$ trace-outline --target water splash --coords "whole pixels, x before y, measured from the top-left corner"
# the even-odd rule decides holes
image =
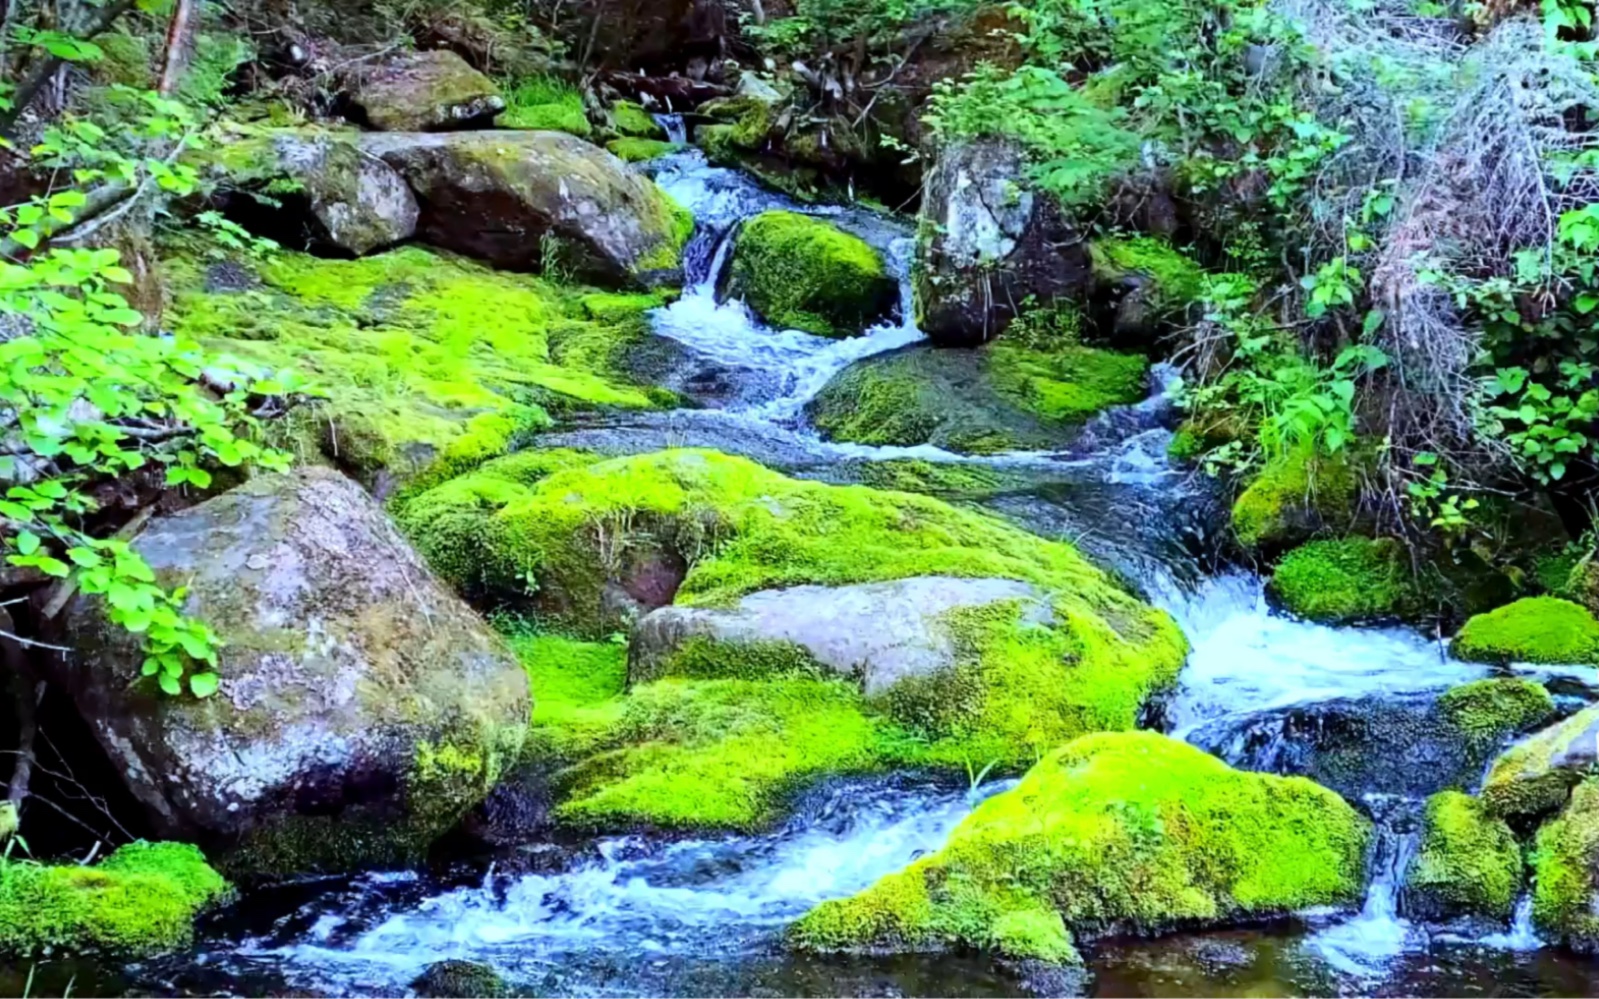
[[[1414,799],[1374,794],[1365,796],[1365,804],[1372,814],[1375,827],[1369,885],[1362,911],[1355,917],[1316,932],[1305,941],[1306,949],[1324,959],[1333,969],[1352,976],[1381,976],[1396,958],[1425,944],[1425,934],[1398,913],[1398,900],[1403,878],[1419,844],[1419,819],[1422,803]]]

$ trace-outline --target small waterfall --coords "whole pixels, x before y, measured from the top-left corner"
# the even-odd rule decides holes
[[[1490,934],[1477,941],[1481,946],[1516,952],[1536,951],[1542,948],[1545,943],[1536,931],[1533,924],[1533,895],[1529,892],[1518,898],[1510,928],[1505,932]]]
[[[668,142],[681,145],[687,143],[687,130],[683,115],[679,113],[654,114],[654,120],[666,132]]]
[[[1364,799],[1372,815],[1375,831],[1370,867],[1370,881],[1362,911],[1355,917],[1315,933],[1306,942],[1306,946],[1342,973],[1358,976],[1378,975],[1385,971],[1389,963],[1423,941],[1421,933],[1398,913],[1398,903],[1405,873],[1419,844],[1421,803],[1418,799],[1372,794]]]

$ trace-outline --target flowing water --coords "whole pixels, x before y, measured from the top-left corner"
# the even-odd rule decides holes
[[[531,855],[514,870],[472,870],[451,875],[396,873],[288,886],[258,893],[207,927],[195,953],[125,970],[46,964],[35,992],[42,995],[76,974],[78,994],[155,991],[375,995],[399,993],[429,963],[449,957],[484,962],[535,995],[1013,995],[1023,987],[979,957],[917,955],[820,961],[788,954],[780,945],[783,926],[821,900],[849,895],[940,845],[974,803],[970,789],[903,776],[836,782],[806,795],[785,827],[763,835],[670,841],[615,838]],[[688,150],[652,164],[658,182],[694,212],[699,226],[688,250],[688,287],[653,320],[677,386],[708,408],[619,418],[564,432],[548,442],[620,452],[699,444],[747,455],[797,474],[837,477],[862,463],[905,457],[986,463],[1021,475],[1027,486],[989,498],[989,507],[1045,535],[1068,536],[1119,571],[1176,618],[1194,647],[1179,690],[1160,711],[1163,727],[1245,768],[1305,773],[1314,755],[1282,718],[1369,703],[1421,710],[1448,686],[1485,675],[1484,668],[1451,661],[1438,640],[1406,629],[1328,628],[1273,614],[1258,576],[1209,564],[1216,501],[1205,483],[1165,462],[1173,373],[1157,367],[1148,402],[1102,415],[1065,452],[968,459],[932,448],[875,448],[824,442],[804,423],[803,406],[838,371],[861,358],[917,343],[906,289],[897,318],[845,341],[764,328],[740,301],[719,299],[718,284],[738,221],[773,207],[823,214],[881,249],[906,285],[912,235],[903,224],[862,210],[799,206]],[[1421,789],[1408,785],[1344,791],[1374,817],[1378,829],[1367,900],[1359,913],[1307,913],[1294,922],[1146,940],[1100,940],[1089,945],[1090,992],[1100,995],[1599,994],[1599,966],[1546,949],[1532,932],[1526,902],[1510,927],[1426,927],[1405,919],[1399,885],[1416,843]]]

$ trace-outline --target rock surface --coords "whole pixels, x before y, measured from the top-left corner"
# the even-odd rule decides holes
[[[348,81],[351,103],[373,129],[400,132],[460,129],[486,124],[506,106],[494,83],[449,49],[403,53]]]
[[[767,211],[742,223],[736,240],[725,293],[741,298],[769,324],[782,329],[797,329],[823,336],[842,337],[858,335],[891,312],[897,299],[897,284],[886,271],[881,255],[865,241],[822,220],[786,211]]]
[[[231,853],[226,865],[236,873],[325,871],[414,858],[486,794],[521,746],[530,710],[527,678],[514,657],[473,611],[437,583],[370,497],[351,481],[327,469],[309,468],[290,475],[264,475],[192,509],[153,521],[133,542],[164,585],[189,587],[184,611],[208,623],[223,640],[220,693],[206,700],[164,696],[139,676],[143,654],[136,637],[106,622],[95,599],[79,598],[67,625],[75,649],[59,679],[161,834],[206,842]]]
[[[1537,733],[1507,750],[1494,761],[1485,780],[1482,795],[1485,804],[1494,814],[1510,816],[1539,815],[1559,808],[1572,788],[1595,770],[1599,749],[1599,705],[1591,705],[1563,721]]]
[[[999,336],[1027,301],[1047,306],[1058,299],[1081,300],[1093,283],[1089,246],[1053,199],[1027,188],[1024,155],[1018,146],[998,139],[982,139],[946,150],[925,179],[922,218],[933,234],[919,245],[916,298],[919,327],[938,344],[968,346]]]
[[[673,659],[696,641],[743,647],[779,644],[798,648],[818,665],[860,681],[866,696],[880,696],[906,678],[927,677],[956,666],[957,645],[938,619],[956,609],[985,607],[1001,601],[1023,601],[1027,623],[1052,624],[1054,612],[1037,588],[1021,581],[930,576],[836,587],[804,586],[750,593],[730,609],[668,605],[639,620],[630,646],[629,683],[643,683],[673,672]]]
[[[511,269],[540,269],[554,256],[558,265],[585,279],[620,284],[660,285],[681,282],[681,249],[692,228],[692,218],[648,179],[628,170],[618,159],[595,146],[562,132],[490,132],[381,134],[363,136],[363,149],[379,156],[404,176],[421,202],[420,235],[429,243]]]

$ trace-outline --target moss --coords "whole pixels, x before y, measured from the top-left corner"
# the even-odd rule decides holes
[[[1079,423],[1111,405],[1133,403],[1142,398],[1146,387],[1148,363],[1142,356],[1067,344],[1050,349],[1030,349],[1002,339],[986,348],[988,371],[997,390],[1024,409],[1050,422]]]
[[[678,151],[684,147],[677,144],[660,140],[628,137],[614,140],[606,143],[606,149],[623,161],[629,163],[644,162],[656,159]]]
[[[626,101],[617,101],[611,108],[611,120],[614,127],[622,136],[648,140],[665,140],[666,132],[649,112],[636,102]]]
[[[1191,746],[1150,732],[1086,735],[1039,761],[1016,788],[987,800],[956,829],[943,849],[882,880],[854,898],[824,903],[795,924],[790,935],[794,944],[809,950],[917,949],[954,946],[994,947],[1014,938],[1017,923],[1036,927],[1051,913],[1074,931],[1098,932],[1118,928],[1149,932],[1190,924],[1271,916],[1316,906],[1349,904],[1360,897],[1370,825],[1338,796],[1306,780],[1240,772]],[[1030,935],[1059,949],[1059,937],[1036,932]]]
[[[1599,780],[1589,779],[1576,786],[1563,812],[1539,829],[1531,859],[1534,872],[1533,923],[1540,931],[1576,949],[1590,953],[1599,948],[1599,911],[1594,904],[1599,895]]]
[[[594,319],[582,302],[594,291],[507,273],[415,247],[355,260],[327,260],[286,251],[257,266],[255,275],[229,264],[235,291],[208,291],[216,272],[191,255],[172,255],[164,262],[172,300],[164,320],[174,331],[251,366],[293,370],[327,397],[326,405],[300,416],[298,445],[304,452],[321,452],[373,485],[379,475],[408,482],[445,456],[445,471],[455,471],[504,451],[526,432],[549,423],[543,407],[641,409],[657,405],[656,395],[621,372],[620,360],[648,335],[642,312]],[[586,348],[557,354],[560,343],[582,340]]]
[[[896,459],[866,463],[859,469],[862,483],[876,488],[948,497],[952,496],[967,497],[993,494],[1014,484],[1017,480],[1002,470],[985,465],[929,461],[918,459]]]
[[[1347,520],[1357,492],[1355,477],[1347,461],[1339,458],[1319,458],[1306,449],[1281,456],[1266,465],[1237,498],[1231,511],[1231,521],[1236,539],[1247,548],[1286,546],[1306,539],[1320,523]]]
[[[1429,798],[1424,813],[1422,838],[1418,851],[1405,877],[1405,898],[1408,911],[1423,919],[1438,920],[1474,915],[1509,921],[1524,881],[1521,850],[1510,828],[1501,820],[1488,814],[1477,799],[1456,791],[1444,791]]]
[[[445,960],[428,965],[420,976],[412,982],[410,988],[416,995],[425,999],[498,999],[511,994],[501,976],[491,966],[463,960]]]
[[[737,237],[730,272],[730,288],[771,325],[835,337],[856,335],[891,311],[897,298],[897,283],[888,275],[880,255],[868,243],[827,223],[794,212],[767,211],[744,222]]]
[[[144,957],[186,946],[193,937],[193,921],[201,910],[228,897],[229,884],[207,864],[199,850],[187,844],[139,842],[122,847],[97,866],[50,866],[0,859],[0,953],[22,957],[91,951],[123,958]]]
[[[1593,769],[1595,732],[1599,730],[1599,706],[1589,706],[1559,723],[1541,731],[1505,750],[1492,764],[1484,781],[1481,797],[1494,814],[1516,817],[1541,815],[1559,808],[1566,799],[1571,788]]]
[[[1164,239],[1153,237],[1136,237],[1127,239],[1103,238],[1094,241],[1091,250],[1096,276],[1103,281],[1114,281],[1128,274],[1142,275],[1153,284],[1153,305],[1157,313],[1164,317],[1173,316],[1204,295],[1206,275],[1203,268]]]
[[[519,626],[507,637],[527,672],[535,703],[526,755],[534,759],[572,762],[610,736],[622,715],[622,699],[627,683],[626,646],[613,641],[590,642]]]
[[[1543,685],[1523,678],[1491,678],[1458,686],[1445,693],[1439,700],[1439,706],[1447,720],[1464,738],[1473,752],[1492,748],[1511,736],[1543,725],[1556,715],[1556,707],[1552,697]]]
[[[1314,541],[1291,550],[1278,564],[1271,579],[1271,590],[1290,612],[1307,619],[1327,623],[1339,623],[1405,616],[1414,610],[1418,601],[1401,545],[1393,539],[1348,538]]]
[[[1230,414],[1193,414],[1179,426],[1168,445],[1167,454],[1172,461],[1189,464],[1211,451],[1244,437],[1243,429]]]
[[[1575,596],[1572,589],[1572,582],[1581,582],[1575,571],[1584,561],[1580,552],[1569,546],[1563,549],[1543,553],[1533,562],[1533,575],[1539,587],[1545,594],[1580,601],[1580,597]]]
[[[706,102],[697,111],[716,120],[718,124],[700,126],[695,133],[696,142],[704,148],[711,159],[722,161],[736,159],[738,151],[758,152],[765,147],[776,119],[776,112],[772,106],[758,99],[749,97],[733,97]]]
[[[554,77],[536,76],[522,79],[504,91],[506,109],[497,117],[496,125],[508,129],[561,131],[586,139],[593,132],[584,107],[582,95],[577,89]]]
[[[1599,621],[1583,606],[1554,597],[1541,596],[1521,599],[1504,607],[1470,618],[1451,642],[1451,654],[1465,661],[1494,663],[1599,664]]]

